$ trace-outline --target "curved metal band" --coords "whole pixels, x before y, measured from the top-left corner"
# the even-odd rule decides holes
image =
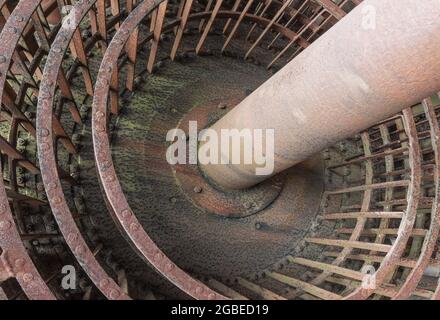
[[[37,129],[37,142],[40,166],[43,181],[53,213],[68,245],[86,273],[96,286],[108,299],[130,299],[100,265],[82,236],[73,218],[65,199],[58,171],[53,142],[52,121],[53,112],[52,108],[58,76],[65,52],[75,31],[86,14],[97,0],[79,0],[71,12],[71,19],[65,19],[63,24],[53,43],[47,58],[47,62],[44,69],[43,78],[40,85],[40,92],[38,101],[36,125]]]
[[[16,278],[26,295],[31,299],[39,299],[49,300],[56,299],[42,278],[28,254],[22,242],[12,214],[5,188],[3,178],[0,178],[0,246],[3,251],[1,259],[3,264],[9,269],[10,275]],[[1,101],[8,71],[12,56],[23,31],[27,24],[29,19],[25,18],[31,16],[38,6],[40,1],[20,1],[11,14],[0,34],[0,43],[8,43],[9,45],[0,46],[0,101]],[[0,8],[6,3],[2,2]],[[3,177],[3,175],[0,170],[0,176]]]
[[[117,178],[110,152],[110,144],[107,129],[107,103],[111,78],[119,56],[132,31],[136,28],[143,18],[152,12],[163,0],[145,0],[137,6],[121,26],[113,38],[103,58],[96,83],[93,105],[92,130],[96,164],[101,182],[114,219],[120,227],[140,256],[149,262],[161,273],[180,289],[197,299],[225,299],[227,298],[212,290],[186,273],[171,261],[156,245],[142,227],[130,208]]]
[[[440,129],[436,114],[432,103],[431,98],[426,98],[422,103],[424,107],[425,113],[430,125],[430,132],[432,147],[434,151],[435,159],[434,171],[435,197],[432,208],[431,215],[430,228],[427,233],[424,240],[422,250],[414,268],[413,268],[398,292],[393,299],[407,299],[416,288],[425,270],[429,263],[436,245],[440,230],[440,147]]]
[[[10,275],[10,277],[15,277],[26,295],[29,299],[42,300],[52,300],[56,299],[50,289],[42,278],[28,254],[22,242],[10,208],[4,186],[3,179],[0,179],[0,247],[3,251],[0,257],[1,264]],[[2,173],[0,169],[0,177]]]
[[[407,191],[407,208],[399,226],[398,235],[396,240],[390,251],[386,255],[375,274],[376,278],[376,286],[378,287],[383,284],[388,274],[393,270],[400,259],[404,251],[414,225],[418,206],[421,194],[421,176],[422,178],[421,166],[420,147],[418,139],[417,131],[411,107],[403,111],[403,118],[406,131],[409,141],[409,157],[411,165],[410,184]],[[367,299],[370,295],[374,293],[375,289],[360,287],[344,299]]]

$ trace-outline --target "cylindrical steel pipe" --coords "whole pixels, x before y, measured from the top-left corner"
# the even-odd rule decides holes
[[[419,102],[440,89],[440,4],[438,0],[415,1],[411,0],[366,0],[331,29],[211,127],[221,136],[221,129],[274,129],[275,141],[274,170],[273,175],[302,161],[341,140],[349,137],[402,110]],[[264,180],[267,176],[255,174],[256,163],[246,165],[242,164],[209,164],[201,165],[202,170],[219,185],[231,189],[247,188]]]

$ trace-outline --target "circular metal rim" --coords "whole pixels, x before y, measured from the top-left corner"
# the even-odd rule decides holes
[[[72,10],[75,16],[76,26],[69,19],[65,20],[53,43],[47,59],[42,80],[40,86],[40,92],[38,100],[36,124],[37,130],[37,146],[42,177],[52,210],[55,217],[68,245],[88,276],[100,291],[109,299],[125,300],[129,298],[112,278],[106,272],[97,261],[81,234],[73,219],[62,190],[60,179],[57,166],[53,142],[53,126],[52,122],[53,114],[52,107],[58,76],[64,53],[74,33],[80,22],[96,0],[84,0],[78,2]]]
[[[11,276],[15,276],[24,291],[28,297],[35,299],[53,300],[55,297],[39,273],[23,245],[13,218],[3,180],[1,178],[0,185],[0,210],[5,216],[1,221],[5,226],[0,235],[1,242],[0,244],[3,249],[2,258],[4,264],[9,265]],[[0,64],[0,97],[2,97],[10,62],[21,34],[18,30],[23,30],[27,24],[25,17],[30,17],[37,7],[40,1],[35,1],[31,2],[20,2],[11,14],[4,27],[0,35],[0,42],[12,44],[9,46],[0,46],[0,56],[3,57],[4,62]],[[3,1],[0,6],[1,9],[7,1]],[[0,170],[1,176],[3,175]]]
[[[144,17],[151,13],[163,0],[145,0],[136,7],[122,24],[110,43],[102,60],[95,87],[95,93],[93,101],[92,132],[95,158],[100,180],[106,196],[107,201],[111,207],[110,210],[115,219],[123,230],[131,243],[142,257],[148,261],[171,282],[191,296],[197,299],[228,299],[193,278],[173,263],[155,244],[142,227],[130,208],[117,178],[110,152],[110,144],[107,131],[107,103],[111,80],[118,57],[131,33],[138,25]]]
[[[406,131],[408,135],[409,143],[409,157],[411,165],[411,181],[407,191],[408,202],[406,210],[399,227],[398,236],[390,251],[386,255],[375,274],[376,278],[376,287],[383,284],[387,275],[393,268],[402,255],[405,248],[415,221],[418,206],[420,198],[421,174],[421,166],[420,149],[417,132],[411,108],[403,110],[403,119]],[[359,287],[357,290],[346,297],[346,299],[366,299],[374,293],[375,289]]]
[[[401,295],[405,295],[409,292],[405,291],[408,289],[402,290],[406,286],[414,286],[414,280],[421,276],[421,273],[417,272],[417,271],[414,267],[411,274],[407,279],[407,280],[404,285],[404,286],[401,287],[401,291],[402,291]],[[432,241],[427,242],[425,241],[423,248],[427,248],[420,256],[418,262],[418,267],[419,265],[418,271],[420,271],[420,267],[423,259],[423,263],[427,263],[428,260],[429,262],[429,255],[426,250],[431,250],[427,247],[431,242]],[[436,234],[434,233],[437,232],[435,228],[434,219],[432,222],[431,220],[430,233],[432,230],[432,234]],[[436,189],[438,185],[438,179],[437,177],[435,181],[436,183]],[[437,205],[438,200],[437,193],[436,194],[436,200],[435,204]],[[437,145],[434,149],[434,151],[437,151]],[[401,240],[403,246],[403,242],[407,242],[402,239]],[[434,128],[431,124],[431,131]],[[438,159],[436,159],[436,163],[438,164]],[[409,279],[412,279],[410,284]],[[416,138],[414,139],[417,139],[417,134],[416,132]],[[437,164],[436,169],[438,169],[438,165]],[[403,228],[401,224],[400,229]],[[408,212],[406,212],[406,215],[408,215]],[[417,283],[415,283],[415,286],[417,286]],[[407,236],[409,237],[409,233]],[[3,86],[2,89],[3,91]],[[438,289],[437,292],[439,291]]]

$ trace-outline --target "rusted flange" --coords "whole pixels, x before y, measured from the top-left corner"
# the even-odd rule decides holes
[[[279,195],[285,182],[286,174],[283,173],[265,181],[258,185],[248,189],[242,190],[225,190],[220,187],[213,184],[208,177],[204,176],[198,165],[188,164],[171,165],[180,186],[184,193],[194,204],[210,213],[216,214],[227,217],[232,217],[236,218],[249,216],[263,210],[273,202]],[[195,107],[188,113],[184,117],[180,122],[179,127],[189,136],[189,125],[190,121],[196,122],[198,131],[208,127],[223,116],[227,112],[245,98],[245,95],[238,97],[230,98],[226,101],[224,100],[215,100],[205,104]]]

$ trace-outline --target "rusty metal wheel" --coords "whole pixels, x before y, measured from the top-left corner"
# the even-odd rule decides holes
[[[280,299],[438,299],[440,295],[440,266],[438,258],[440,165],[438,110],[439,96],[433,96],[329,148],[300,164],[246,190],[226,190],[207,178],[198,166],[170,166],[166,161],[166,131],[179,127],[188,132],[188,121],[197,120],[201,130],[216,122],[279,70],[292,61],[363,1],[359,0],[217,1],[128,0],[122,1],[87,0],[0,1],[0,147],[3,178],[0,182],[0,297],[6,299]],[[73,266],[78,273],[78,287],[72,291],[61,288],[63,266]],[[375,287],[364,286],[366,271],[373,270]]]

